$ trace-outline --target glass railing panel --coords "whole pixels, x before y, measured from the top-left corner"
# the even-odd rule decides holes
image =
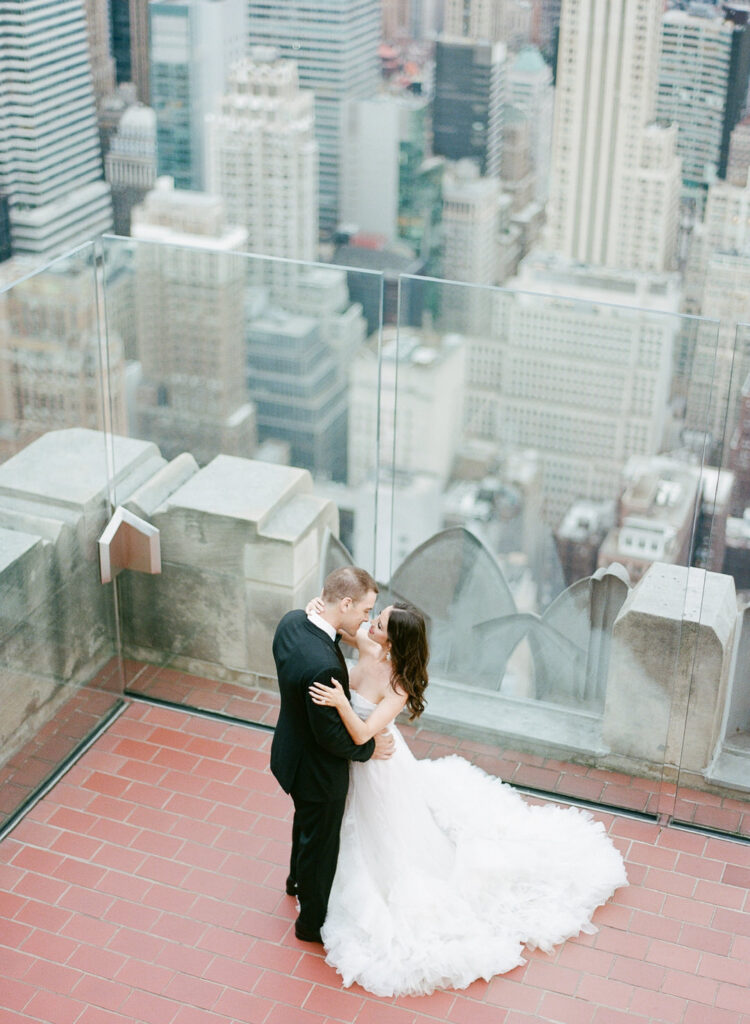
[[[3,709],[0,743],[0,827],[7,825],[122,702],[112,590],[100,584],[96,540],[110,517],[107,455],[95,251],[90,243],[44,266],[13,258],[0,266],[0,674]]]
[[[128,690],[260,721],[274,717],[267,691],[275,676],[270,644],[277,621],[289,608],[302,606],[319,591],[325,568],[351,558],[371,570],[375,559],[379,354],[383,275],[328,265],[297,263],[220,251],[216,239],[184,246],[147,239],[105,239],[105,306],[110,350],[121,344],[125,357],[122,391],[127,423],[115,428],[143,446],[144,458],[155,460],[136,494],[116,489],[116,500],[161,530],[162,570],[158,576],[126,571],[117,578]]]
[[[750,324],[721,322],[711,385],[694,398],[704,403],[706,420],[704,482],[704,499],[698,522],[695,561],[706,571],[694,597],[695,640],[674,814],[676,821],[750,837],[750,616],[747,611],[750,600]],[[698,386],[702,376],[697,365],[690,387]],[[710,365],[709,351],[703,356]],[[696,347],[696,363],[701,354]]]
[[[390,599],[405,599],[420,606],[428,618],[432,653],[426,725],[456,734],[503,776],[514,782],[653,815],[671,813],[684,729],[684,699],[692,654],[683,632],[697,517],[701,504],[705,409],[691,429],[684,387],[685,348],[700,328],[702,344],[715,355],[718,324],[680,317],[676,282],[578,270],[568,277],[542,264],[512,291],[402,277],[398,326],[383,331],[383,420],[381,464],[392,485]]]

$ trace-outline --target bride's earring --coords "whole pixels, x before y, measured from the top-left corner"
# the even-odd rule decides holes
[[[386,661],[390,661],[391,659],[391,654],[390,649],[388,652],[387,650],[385,657]]]

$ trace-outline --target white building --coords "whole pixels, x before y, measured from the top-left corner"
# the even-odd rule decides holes
[[[297,0],[293,3],[270,4],[265,0],[247,0],[249,48],[259,45],[277,47],[282,57],[296,61],[301,86],[315,92],[315,122],[319,151],[319,224],[324,233],[331,233],[340,219],[338,211],[341,167],[341,110],[344,100],[373,97],[380,83],[377,51],[381,30],[381,8],[379,0]]]
[[[157,163],[156,144],[156,116],[152,109],[139,103],[134,103],[126,109],[122,115],[117,129],[111,138],[109,150],[105,158],[105,175],[112,191],[115,233],[121,235],[130,235],[131,209],[142,201],[155,184]]]
[[[629,274],[584,267],[573,268],[567,261],[555,257],[529,256],[507,292],[494,292],[495,320],[492,334],[468,338],[465,435],[495,440],[507,455],[530,447],[540,452],[546,519],[554,527],[574,500],[616,498],[622,467],[631,454],[654,455],[661,449],[667,417],[674,337],[678,329],[680,295],[675,277]]]
[[[446,35],[450,35],[494,42],[502,41],[515,49],[529,42],[534,14],[534,8],[530,0],[445,0],[444,31]]]
[[[497,178],[481,177],[472,161],[461,161],[446,170],[443,182],[443,276],[449,280],[479,284],[495,284],[497,279],[498,244],[501,186]]]
[[[750,370],[750,329],[746,325],[750,320],[748,297],[750,293],[750,250],[746,247],[741,251],[714,251],[708,256],[701,305],[702,316],[710,320],[698,323],[687,398],[686,427],[698,431],[707,431],[714,445],[729,444],[737,417],[740,390]]]
[[[314,132],[314,93],[299,90],[297,68],[293,61],[280,59],[275,49],[256,47],[250,57],[235,64],[230,71],[228,88],[217,113],[207,117],[208,189],[224,198],[229,221],[247,228],[247,247],[253,253],[311,261],[316,259],[318,242],[318,149]]]
[[[656,273],[673,268],[677,240],[680,162],[676,152],[676,126],[664,127],[654,123],[662,0],[570,0],[563,6],[558,53],[547,248],[575,261],[618,269],[641,270]]]
[[[216,111],[226,87],[228,69],[245,54],[245,0],[151,0],[149,7],[150,98],[157,117],[158,174],[172,176],[178,188],[200,190],[206,186],[205,122],[207,115]]]
[[[0,190],[10,197],[11,237],[13,252],[49,257],[69,250],[113,227],[109,187],[102,179],[102,167],[88,47],[86,22],[82,0],[0,0]]]
[[[349,394],[348,452],[349,464],[348,483],[356,487],[373,476],[378,456],[378,416],[380,425],[379,454],[381,472],[403,475],[424,474],[435,478],[443,487],[449,478],[461,440],[465,348],[464,339],[456,335],[446,335],[431,339],[415,329],[384,328],[380,364],[376,346],[366,346],[353,362]]]
[[[353,101],[345,105],[344,116],[340,216],[343,223],[356,225],[361,232],[382,235],[392,244],[397,238],[401,185],[402,149],[411,139],[415,130],[415,120],[421,120],[428,105],[428,99],[403,92],[398,94],[381,94],[371,99]]]
[[[538,50],[533,47],[524,47],[509,64],[506,81],[507,101],[522,111],[528,121],[531,135],[531,148],[535,177],[535,201],[545,203],[549,194],[550,142],[552,135],[554,92],[551,69]]]
[[[501,224],[504,198],[499,179],[492,177],[481,177],[473,161],[460,161],[446,171],[443,181],[442,241],[442,276],[449,281],[466,282],[472,287],[441,285],[439,291],[442,310],[442,323],[450,329],[464,333],[482,333],[488,330],[491,317],[491,294],[487,289],[476,286],[496,284],[499,278],[501,259]]]
[[[142,244],[136,246],[135,293],[138,356],[142,366],[143,379],[138,394],[138,435],[155,441],[168,459],[188,450],[203,464],[219,453],[251,456],[255,445],[255,417],[246,390],[244,307],[246,260],[237,252],[245,247],[246,229],[226,223],[222,197],[173,189],[171,179],[161,179],[132,215],[132,236]]]

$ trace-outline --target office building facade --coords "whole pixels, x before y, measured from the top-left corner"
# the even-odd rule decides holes
[[[310,261],[316,259],[318,243],[318,150],[314,128],[314,95],[299,89],[297,68],[293,61],[281,59],[275,49],[257,47],[250,56],[235,64],[230,72],[227,93],[221,98],[219,111],[207,118],[209,190],[224,197],[229,221],[246,227],[248,250],[254,253]]]
[[[6,27],[0,38],[0,189],[9,199],[13,253],[50,257],[66,251],[112,227],[109,187],[104,181],[89,58],[87,28],[82,0],[1,0],[0,24]]]
[[[433,106],[433,149],[435,153],[454,161],[466,158],[474,160],[482,175],[498,177],[501,171],[503,120],[503,106],[505,101],[506,49],[502,43],[493,43],[441,36],[436,44],[435,91]]]
[[[256,45],[277,47],[281,57],[296,61],[301,87],[315,93],[315,122],[319,153],[319,227],[323,235],[330,237],[340,219],[339,210],[342,150],[342,106],[345,101],[373,97],[377,91],[379,83],[378,47],[381,36],[381,8],[379,0],[299,0],[295,3],[271,4],[257,0],[248,0],[248,40],[250,49]]]

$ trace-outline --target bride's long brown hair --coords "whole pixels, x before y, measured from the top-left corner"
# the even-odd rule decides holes
[[[404,602],[396,602],[391,607],[387,628],[392,666],[391,686],[398,687],[407,693],[406,706],[410,713],[410,721],[418,717],[424,711],[425,705],[423,695],[428,683],[427,663],[429,658],[425,621],[421,612],[413,606]]]

